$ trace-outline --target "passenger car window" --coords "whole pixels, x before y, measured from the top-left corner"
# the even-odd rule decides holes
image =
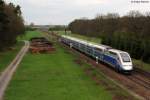
[[[109,54],[114,57],[117,57],[117,54],[113,52],[109,51]]]
[[[94,48],[97,50],[101,52],[102,52],[102,49],[98,48]]]

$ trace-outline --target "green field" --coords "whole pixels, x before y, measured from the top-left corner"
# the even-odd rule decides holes
[[[26,34],[23,35],[19,37],[18,36],[18,40],[30,40],[32,36],[33,37],[39,37],[43,35],[38,31],[27,31]],[[28,33],[29,33],[29,34],[28,35]]]
[[[88,77],[82,69],[80,65],[75,62],[76,57],[70,54],[62,47],[58,45],[55,46],[57,50],[53,53],[49,54],[34,54],[28,53],[24,58],[20,66],[14,76],[8,88],[4,97],[5,100],[112,100],[112,94],[105,90],[103,86],[96,85],[96,83],[89,77]],[[34,36],[40,33],[38,32],[29,32],[28,36]]]
[[[142,62],[144,61],[133,59],[133,61],[134,65],[140,68],[150,72],[150,64],[146,63]]]
[[[97,38],[88,37],[76,34],[72,34],[69,30],[67,33],[67,34],[64,33],[66,32],[62,31],[57,31],[57,33],[61,35],[67,35],[78,38],[89,41],[97,43],[101,43],[101,39]],[[133,64],[137,67],[138,67],[147,71],[150,71],[150,64],[146,63],[142,62],[144,61],[133,59]]]
[[[1,50],[0,55],[0,73],[6,68],[15,57],[16,55],[19,51],[23,45],[23,42],[18,42],[17,44],[13,46],[10,50],[3,51],[3,53]]]

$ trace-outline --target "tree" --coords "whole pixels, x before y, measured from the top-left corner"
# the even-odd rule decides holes
[[[0,50],[7,48],[16,43],[16,37],[21,34],[23,34],[25,30],[24,26],[24,22],[20,12],[21,11],[19,7],[20,6],[16,6],[11,3],[9,4],[4,4],[6,3],[2,0],[0,0]]]

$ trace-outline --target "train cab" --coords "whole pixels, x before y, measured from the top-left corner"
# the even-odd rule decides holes
[[[116,58],[117,60],[118,66],[117,66],[119,71],[127,72],[131,72],[133,70],[133,66],[132,61],[130,55],[126,52],[118,50],[112,49],[110,49],[109,52],[111,52],[115,54],[116,54]]]

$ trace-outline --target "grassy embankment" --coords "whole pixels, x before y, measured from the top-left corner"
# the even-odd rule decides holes
[[[103,88],[105,87],[99,87],[101,86],[95,84],[95,82],[86,75],[82,69],[81,71],[81,66],[74,61],[76,57],[70,54],[62,47],[58,45],[55,45],[56,49],[57,50],[53,53],[49,54],[34,54],[28,53],[24,58],[20,66],[14,76],[6,92],[5,97],[4,95],[5,100],[110,100],[112,99],[112,95]],[[28,32],[28,34],[24,38],[29,39],[30,37],[40,35],[40,33],[38,32]]]
[[[146,63],[144,63],[144,62],[140,60],[132,59],[135,66],[145,70],[150,72],[150,64]]]
[[[15,57],[23,45],[25,43],[21,42],[19,42],[16,44],[12,47],[10,47],[12,48],[4,51],[0,51],[0,73],[6,68]]]
[[[56,32],[62,35],[66,35],[67,35],[78,38],[89,41],[97,43],[101,43],[101,40],[97,38],[93,38],[80,35],[76,34],[71,34],[71,32],[67,32],[67,34],[64,33],[66,32],[62,31],[58,31]],[[140,60],[132,59],[133,61],[133,63],[135,66],[147,71],[150,71],[150,64],[146,63],[144,63],[144,62]]]

